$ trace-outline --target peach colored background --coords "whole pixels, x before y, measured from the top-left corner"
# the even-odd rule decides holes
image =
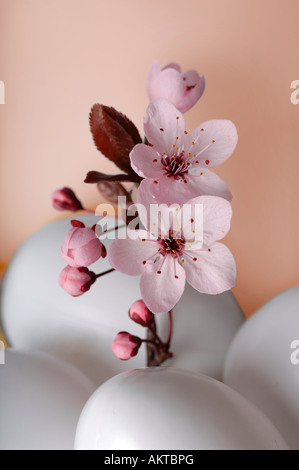
[[[0,173],[1,229],[0,261],[5,262],[21,242],[34,231],[57,216],[50,206],[51,191],[63,185],[72,185],[90,207],[99,203],[96,189],[82,184],[86,171],[93,169],[114,171],[113,165],[104,160],[93,146],[88,125],[89,108],[96,102],[112,105],[127,114],[141,128],[147,101],[145,83],[152,61],[157,58],[164,65],[173,60],[181,63],[184,69],[195,68],[207,76],[207,90],[199,105],[186,114],[186,119],[189,130],[210,118],[229,118],[236,123],[239,133],[239,145],[232,158],[215,171],[228,182],[234,196],[234,214],[232,230],[226,241],[236,256],[239,272],[235,295],[248,315],[275,294],[299,282],[298,232],[299,228],[299,107],[290,103],[290,83],[299,77],[298,47],[299,41],[299,4],[296,0],[142,0],[0,0],[0,79],[6,83],[6,104],[0,107],[0,141],[1,169]]]

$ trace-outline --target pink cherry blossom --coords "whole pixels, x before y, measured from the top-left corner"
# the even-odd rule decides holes
[[[184,117],[168,100],[160,99],[151,103],[147,110],[144,122],[144,129],[149,145],[137,144],[130,153],[131,165],[135,172],[144,179],[140,185],[141,191],[150,191],[158,203],[170,204],[175,203],[182,204],[195,197],[202,195],[212,195],[231,200],[231,194],[225,182],[208,169],[224,162],[231,155],[235,148],[238,140],[236,128],[232,122],[227,120],[212,120],[203,123],[189,134],[185,129]]]
[[[147,86],[148,94],[151,101],[152,101],[158,98],[165,98],[174,104],[178,110],[184,113],[193,107],[201,97],[203,95],[205,88],[205,77],[199,75],[197,71],[193,70],[190,70],[184,74],[181,73],[181,67],[175,63],[171,63],[162,69],[157,61],[155,61],[149,74]]]
[[[144,327],[148,326],[152,323],[153,319],[153,314],[149,310],[145,304],[143,300],[139,300],[135,302],[134,302],[130,308],[129,311],[129,315],[132,320],[137,323]]]
[[[66,263],[72,267],[87,267],[96,262],[104,253],[104,247],[93,230],[87,227],[82,223],[78,221],[72,221],[73,228],[69,230],[62,245],[61,252],[62,256]]]
[[[59,285],[69,294],[74,297],[80,296],[89,290],[96,280],[96,274],[83,267],[76,268],[68,266],[61,272],[59,280]]]
[[[198,291],[207,294],[218,294],[230,289],[234,286],[236,277],[236,267],[234,259],[228,248],[217,241],[222,239],[229,231],[232,212],[230,203],[224,199],[213,196],[200,196],[193,199],[180,209],[169,208],[169,213],[175,214],[171,228],[162,222],[156,234],[146,230],[133,231],[128,229],[127,238],[114,240],[108,253],[110,264],[118,271],[131,275],[141,275],[140,285],[142,297],[148,308],[154,313],[166,312],[172,309],[182,296],[186,281]],[[203,232],[201,238],[194,234],[194,218],[180,227],[176,221],[186,220],[183,213],[188,206],[192,211],[201,204],[203,208]],[[138,212],[144,227],[148,227],[148,210]]]
[[[75,212],[79,211],[83,209],[83,207],[81,203],[72,189],[68,188],[61,188],[63,189],[56,190],[52,195],[52,204],[54,208],[60,211],[64,211],[64,210],[68,211]]]
[[[141,339],[127,332],[119,332],[112,344],[112,349],[115,355],[121,360],[128,360],[133,357],[137,355],[140,347],[142,343]]]

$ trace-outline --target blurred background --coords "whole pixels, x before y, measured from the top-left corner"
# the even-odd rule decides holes
[[[1,222],[0,262],[2,271],[14,251],[32,233],[60,215],[51,208],[50,197],[54,189],[67,185],[72,187],[88,207],[95,207],[100,201],[96,188],[83,183],[86,172],[90,170],[114,172],[115,168],[94,147],[89,130],[88,116],[91,106],[97,102],[116,107],[134,121],[141,131],[143,118],[148,102],[146,91],[147,76],[153,61],[157,58],[162,66],[172,61],[180,63],[184,71],[194,68],[206,76],[207,89],[199,104],[185,115],[188,130],[196,127],[205,120],[219,118],[232,119],[238,128],[239,144],[233,156],[216,171],[229,185],[234,197],[232,230],[225,241],[236,257],[239,275],[234,292],[247,317],[275,294],[299,283],[299,106],[291,103],[291,82],[299,78],[298,46],[299,42],[299,4],[296,0],[163,0],[0,0],[0,78],[5,84],[6,104],[0,106],[0,188]]]

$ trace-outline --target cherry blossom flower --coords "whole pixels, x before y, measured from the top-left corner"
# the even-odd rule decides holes
[[[61,211],[68,210],[66,211],[76,212],[82,210],[83,210],[83,208],[82,204],[78,199],[76,195],[72,189],[68,188],[61,188],[63,189],[56,190],[52,195],[52,204],[55,209]]]
[[[95,233],[91,228],[87,227],[80,221],[72,221],[73,228],[68,231],[65,237],[61,250],[62,257],[70,267],[87,267],[96,262],[101,256],[105,255],[105,248]]]
[[[139,300],[135,302],[134,302],[130,308],[129,311],[129,317],[135,322],[139,324],[144,327],[147,327],[151,325],[153,321],[153,314],[149,310],[145,304],[143,300]]]
[[[141,339],[127,332],[119,332],[115,338],[112,344],[112,349],[115,355],[121,360],[128,360],[133,357],[137,355],[139,350],[142,343]]]
[[[77,297],[82,295],[86,292],[90,290],[91,286],[95,283],[96,279],[96,274],[83,267],[76,268],[68,266],[61,272],[59,279],[59,285],[69,294],[74,297]]]
[[[203,95],[205,88],[205,77],[198,74],[198,72],[194,70],[190,70],[184,74],[181,73],[181,67],[175,63],[171,63],[162,69],[157,61],[155,61],[150,71],[147,86],[148,94],[151,101],[152,101],[158,98],[165,98],[174,104],[178,110],[184,113],[193,107],[201,97]]]
[[[230,289],[234,286],[236,277],[236,267],[234,259],[228,248],[217,241],[222,239],[229,231],[232,212],[230,203],[222,198],[211,196],[199,196],[181,208],[168,208],[167,219],[172,220],[172,225],[166,224],[163,218],[158,233],[154,234],[146,230],[127,230],[127,237],[123,239],[118,239],[113,242],[108,253],[110,264],[117,270],[129,275],[141,275],[140,286],[143,300],[152,313],[166,312],[172,309],[182,296],[186,280],[193,287],[200,292],[208,294],[218,294]],[[203,230],[202,237],[198,237],[194,229],[195,219],[187,220],[183,213],[186,208],[194,210],[200,205],[203,209]],[[143,226],[148,227],[148,209],[139,213]],[[183,221],[180,228],[178,221]]]
[[[235,126],[230,120],[213,120],[205,122],[189,134],[185,129],[184,117],[168,100],[160,99],[151,103],[147,110],[144,122],[144,129],[149,145],[137,144],[130,154],[131,164],[135,172],[144,179],[141,184],[142,190],[151,192],[158,203],[170,204],[175,203],[182,204],[190,199],[202,195],[212,195],[231,200],[231,194],[226,184],[215,174],[208,169],[224,162],[234,151],[238,138]]]

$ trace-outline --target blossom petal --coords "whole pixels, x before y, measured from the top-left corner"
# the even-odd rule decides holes
[[[129,275],[139,275],[145,268],[146,264],[142,263],[157,254],[160,247],[159,243],[154,240],[147,232],[142,230],[136,231],[132,231],[128,230],[126,239],[116,239],[111,245],[108,254],[110,264],[116,270]]]
[[[138,209],[138,214],[142,224],[147,231],[150,231],[150,225],[151,227],[150,221],[151,205],[158,204],[154,197],[152,193],[152,186],[154,185],[153,180],[148,179],[144,179],[141,183],[138,189],[137,195]]]
[[[91,229],[87,227],[85,228],[76,228],[70,229],[69,233],[68,242],[68,249],[73,249],[86,244],[93,240],[97,239],[95,232]]]
[[[198,72],[194,70],[190,70],[183,75],[183,79],[186,87],[185,93],[176,103],[177,108],[183,113],[187,112],[190,109],[194,106],[204,93],[206,85],[205,78],[204,76],[200,76]]]
[[[167,69],[171,68],[178,71],[180,74],[181,72],[181,66],[179,64],[172,62],[170,63],[163,68],[162,71]]]
[[[99,259],[102,253],[102,244],[93,230],[87,227],[81,228],[75,227],[69,230],[64,240],[61,250],[62,258],[72,267],[88,267]]]
[[[185,239],[184,251],[196,249],[197,250],[202,249],[204,243],[203,234],[203,204],[195,204],[188,202],[182,205],[176,215],[175,229],[174,234],[174,238]]]
[[[184,258],[184,266],[186,273],[187,282],[195,289],[202,293],[211,294],[219,294],[234,287],[236,279],[236,265],[233,256],[228,248],[221,243],[216,243],[211,246],[211,251],[200,251],[188,252],[196,261],[186,256]]]
[[[175,104],[178,99],[184,94],[186,87],[184,81],[180,72],[178,69],[176,64],[170,64],[163,69],[158,70],[157,64],[154,64],[150,72],[148,82],[148,94],[151,101],[161,98],[168,99],[171,103]]]
[[[195,171],[190,172],[186,177],[188,189],[191,197],[193,198],[202,195],[208,195],[221,197],[229,201],[233,200],[232,199],[232,195],[226,183],[217,175],[211,171],[204,168],[199,168]]]
[[[153,181],[149,179],[144,179],[140,184],[137,193],[137,202],[142,205],[146,207],[150,207],[151,204],[156,204],[157,202],[152,192]]]
[[[173,308],[180,299],[184,291],[186,276],[184,269],[178,263],[178,262],[168,255],[160,260],[160,261],[150,266],[143,272],[140,283],[142,298],[149,309],[154,313],[168,312]]]
[[[97,261],[101,257],[102,247],[102,243],[96,238],[79,248],[75,249],[69,249],[68,251],[69,255],[73,256],[73,263],[70,264],[70,266],[77,267],[87,267],[91,265]]]
[[[183,74],[183,78],[185,82],[186,87],[191,88],[195,87],[202,78],[205,78],[199,74],[196,70],[190,70]]]
[[[155,60],[151,68],[148,76],[147,87],[149,98],[150,96],[150,91],[153,81],[161,72],[161,68],[159,62],[156,60]]]
[[[182,115],[171,102],[165,99],[156,99],[148,106],[144,121],[144,128],[145,134],[149,142],[161,155],[165,154],[170,155],[175,151],[175,149],[180,147],[185,128],[185,123]]]
[[[137,144],[133,149],[130,154],[131,165],[134,171],[140,176],[144,178],[158,179],[162,177],[164,167],[161,162],[161,156],[158,155],[155,149],[144,144]]]
[[[193,193],[191,191],[191,187],[189,190],[188,184],[184,184],[183,181],[177,180],[172,177],[163,176],[156,184],[151,186],[151,191],[154,197],[159,204],[165,203],[169,205],[174,204],[182,204],[186,202],[193,197]]]
[[[212,167],[222,163],[231,156],[237,144],[238,138],[236,127],[230,120],[212,120],[203,123],[193,131],[186,135],[184,140],[185,148],[185,152],[189,153],[196,158],[200,166],[205,167]]]
[[[159,234],[168,237],[169,235],[169,230],[173,230],[173,222],[175,219],[177,213],[180,209],[179,204],[175,203],[171,205],[167,205],[166,203],[158,203],[156,199],[153,196],[153,190],[155,186],[151,180],[145,179],[142,182],[138,190],[138,212],[140,220],[147,231],[154,235],[157,239]]]
[[[230,203],[226,200],[222,198],[214,196],[199,196],[199,197],[192,199],[188,202],[191,206],[202,205],[203,207],[203,240],[204,246],[209,247],[213,243],[225,237],[230,228],[232,213],[232,208]]]

